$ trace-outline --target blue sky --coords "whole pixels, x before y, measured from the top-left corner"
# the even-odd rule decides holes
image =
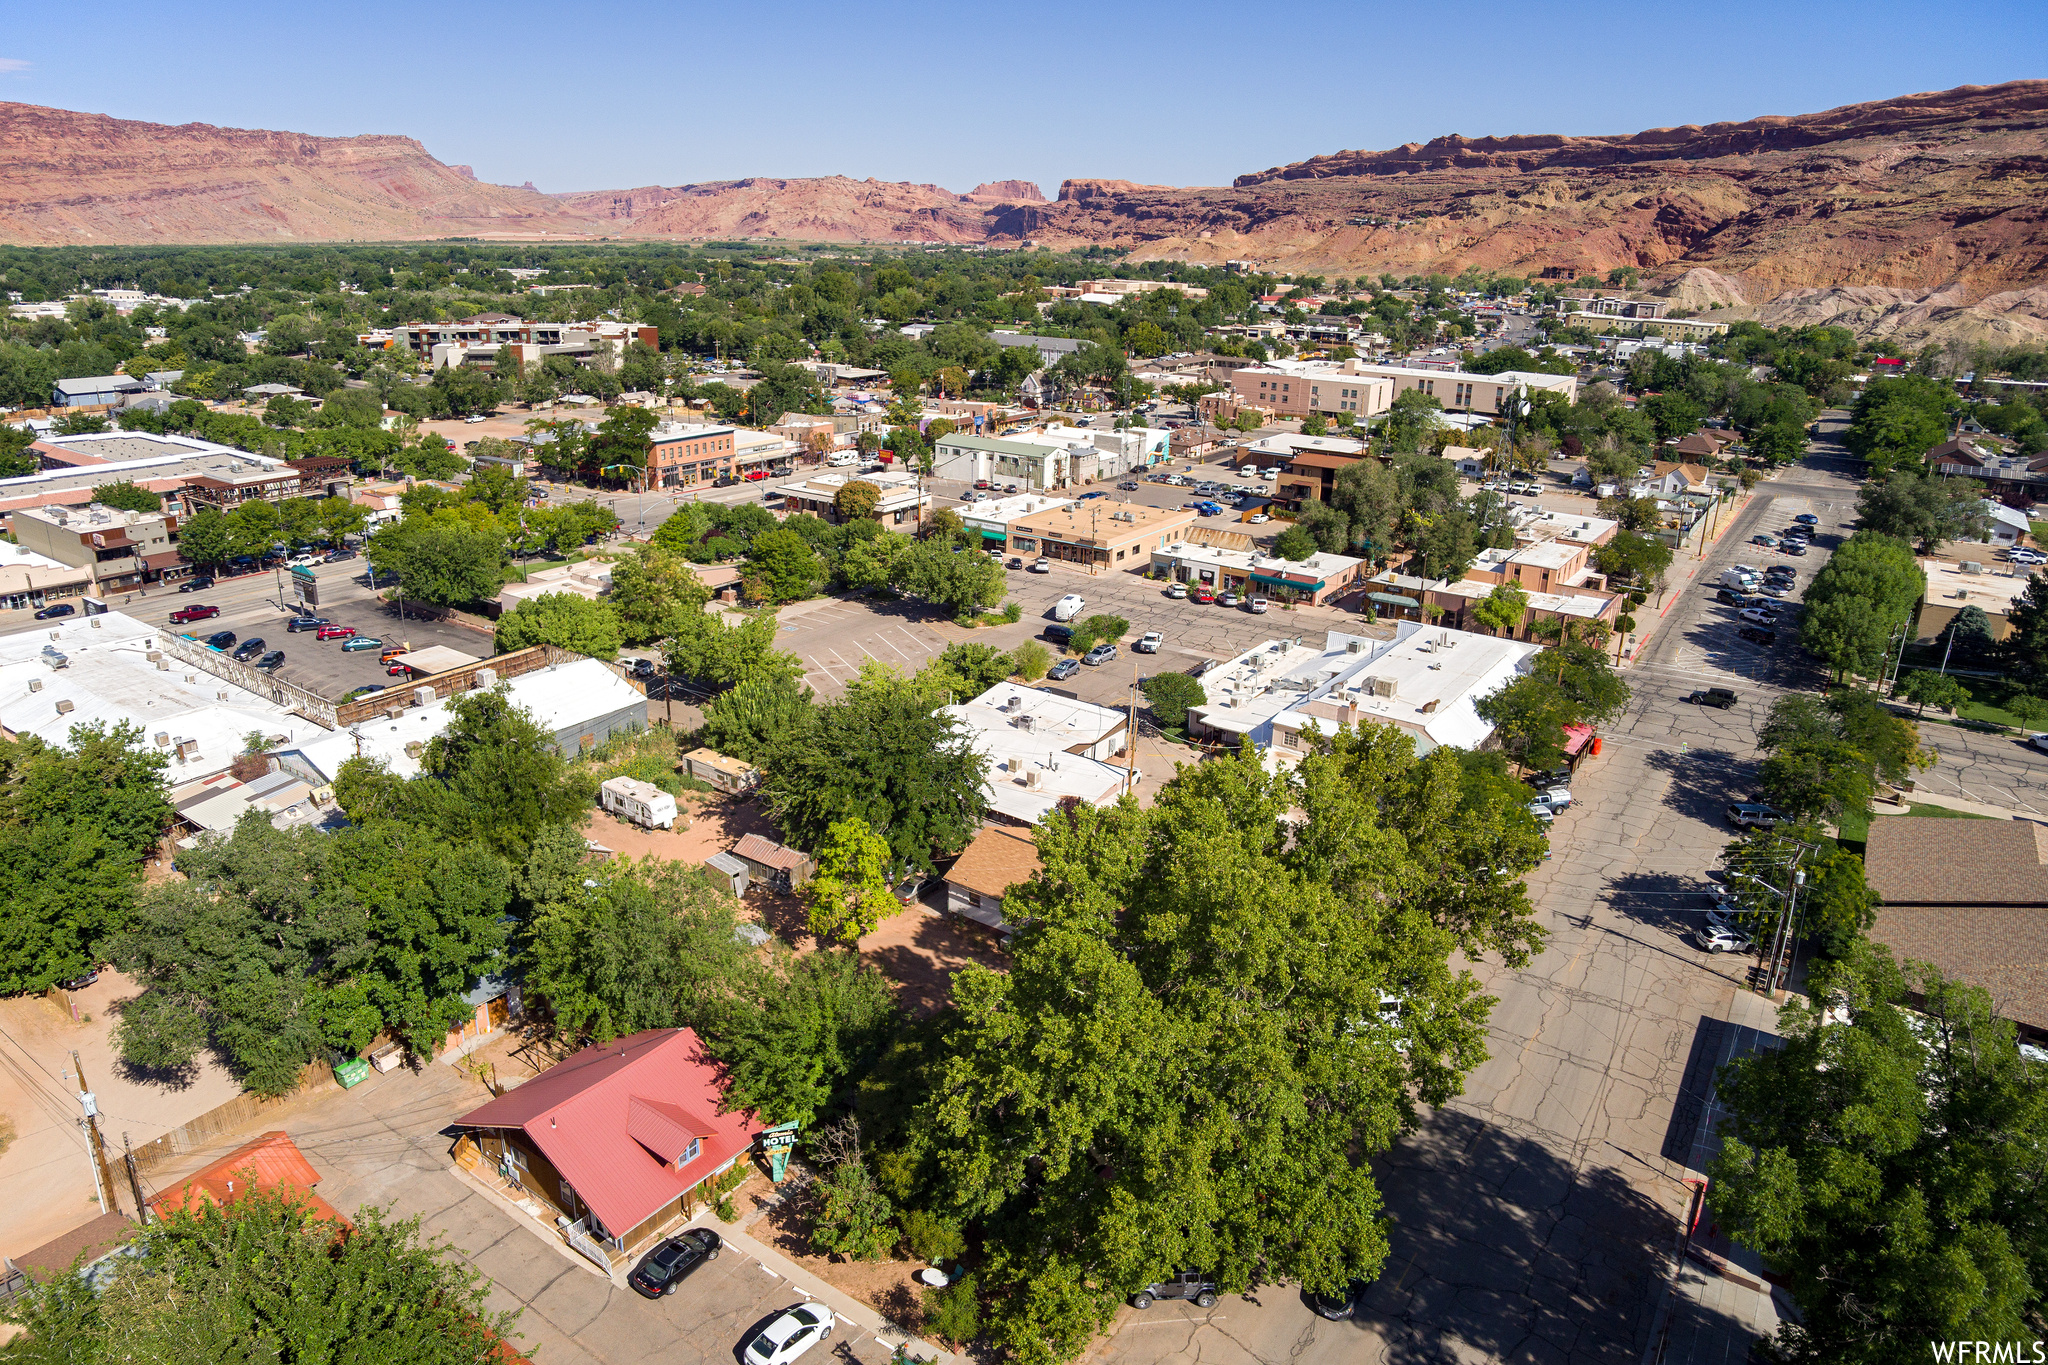
[[[565,191],[761,176],[845,175],[969,188],[984,179],[1032,179],[1052,195],[1062,178],[1088,176],[1180,185],[1226,185],[1233,176],[1339,149],[1387,147],[1444,134],[1609,133],[1815,110],[1911,92],[2048,75],[2048,29],[2038,0],[2029,3],[1737,0],[1711,5],[1617,4],[1215,3],[851,4],[549,3],[245,3],[129,4],[96,5],[87,33],[67,6],[24,6],[0,34],[0,98],[166,123],[199,122],[330,135],[402,132],[487,180]]]

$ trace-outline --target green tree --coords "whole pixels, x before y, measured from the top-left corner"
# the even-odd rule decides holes
[[[2035,1342],[2043,1303],[2039,1266],[2048,1261],[2048,1201],[2036,1176],[2048,1126],[2033,1068],[2019,1057],[2011,1024],[1997,1017],[1987,991],[1947,979],[1924,963],[1895,964],[1885,948],[1865,941],[1840,962],[1814,965],[1807,997],[1794,997],[1780,1012],[1781,1047],[1758,1051],[1722,1070],[1717,1093],[1729,1112],[1709,1188],[1712,1208],[1730,1234],[1765,1257],[1799,1306],[1799,1319],[1780,1328],[1767,1347],[1770,1359],[1802,1365],[1867,1365],[1925,1357],[1928,1341]]]
[[[1969,691],[1953,677],[1926,670],[1917,669],[1909,672],[1896,689],[1896,693],[1917,706],[1919,715],[1923,715],[1927,706],[1932,705],[1952,711],[1970,701]]]
[[[648,544],[613,561],[610,590],[605,600],[618,617],[624,642],[635,645],[651,644],[666,635],[679,613],[701,613],[710,594],[680,555],[657,544]]]
[[[1658,540],[1628,532],[1618,532],[1608,544],[1597,549],[1594,556],[1597,567],[1611,578],[1634,584],[1647,585],[1654,583],[1671,566],[1673,553],[1670,547]]]
[[[2011,679],[2025,687],[2038,689],[2048,682],[2048,579],[2036,577],[2028,582],[2024,591],[2012,601],[2007,613],[2009,633],[2005,640],[1996,644],[1994,656],[2003,666]]]
[[[1862,528],[1904,541],[1919,541],[1922,553],[1930,553],[1943,541],[1983,538],[1990,520],[1981,488],[1971,481],[1937,478],[1895,469],[1888,477],[1866,481],[1858,495],[1858,512]]]
[[[1549,769],[1563,760],[1566,726],[1602,723],[1623,712],[1632,694],[1629,685],[1611,669],[1604,649],[1588,641],[1571,640],[1549,646],[1532,660],[1530,672],[1477,702],[1477,713],[1496,728],[1504,748],[1530,769]]]
[[[816,951],[799,954],[778,949],[772,969],[747,976],[739,1001],[709,1047],[728,1072],[727,1105],[756,1111],[766,1123],[796,1122],[807,1125],[828,1106],[839,1087],[872,1071],[900,1019],[887,978],[851,951]]]
[[[1859,531],[1833,553],[1809,584],[1803,597],[1807,609],[1801,624],[1801,643],[1815,656],[1836,670],[1838,679],[1852,671],[1872,677],[1887,654],[1894,633],[1904,625],[1924,592],[1925,578],[1907,544],[1878,532]]]
[[[74,725],[66,747],[51,745],[32,735],[0,743],[0,891],[9,912],[0,918],[0,994],[27,993],[79,974],[102,958],[103,946],[128,922],[139,885],[143,862],[173,818],[162,787],[168,759],[148,745],[139,728]]]
[[[1010,653],[990,645],[968,642],[957,642],[946,647],[921,673],[944,672],[948,688],[962,699],[977,696],[1009,678],[1014,670],[1014,660]]]
[[[27,1331],[8,1346],[8,1358],[32,1365],[105,1365],[144,1360],[170,1365],[263,1360],[402,1360],[423,1365],[494,1365],[514,1336],[512,1316],[490,1309],[484,1277],[420,1237],[418,1219],[390,1222],[375,1204],[357,1211],[343,1237],[326,1217],[286,1193],[253,1189],[224,1205],[199,1200],[138,1232],[119,1274],[90,1285],[82,1277],[58,1275],[15,1304],[9,1315]]]
[[[583,461],[595,469],[600,476],[617,479],[632,479],[645,469],[650,445],[649,436],[660,419],[652,409],[623,406],[612,409],[590,439]]]
[[[909,546],[896,556],[891,566],[891,585],[903,592],[948,609],[957,619],[969,616],[979,609],[999,604],[1009,588],[999,563],[985,554],[957,553],[941,541],[927,540]]]
[[[758,585],[762,599],[777,604],[806,599],[815,593],[823,577],[823,568],[808,542],[791,529],[777,529],[755,537],[747,553],[746,580],[751,585]]]
[[[845,483],[834,495],[834,510],[843,520],[872,519],[881,498],[881,492],[877,485],[865,480],[854,479]]]
[[[1025,640],[1013,653],[1017,675],[1028,681],[1035,681],[1045,676],[1051,665],[1052,657],[1050,650],[1041,642],[1034,640]]]
[[[745,762],[759,764],[780,744],[802,740],[816,721],[811,690],[786,676],[769,675],[745,678],[713,700],[705,709],[704,742],[716,751]]]
[[[209,567],[227,563],[236,552],[233,528],[227,517],[214,508],[204,507],[181,523],[178,548],[184,558],[195,565]]]
[[[548,643],[590,657],[608,661],[617,658],[622,640],[622,626],[612,606],[571,593],[549,593],[521,601],[516,608],[498,619],[495,637],[496,649],[502,653]]]
[[[1125,618],[1111,614],[1094,614],[1073,623],[1073,632],[1068,641],[1068,647],[1072,652],[1084,654],[1097,643],[1114,643],[1128,633],[1131,623]]]
[[[901,909],[891,894],[888,865],[891,851],[888,844],[876,836],[864,820],[854,817],[831,823],[824,842],[812,850],[818,869],[805,889],[811,934],[822,944],[838,942],[853,944]]]
[[[1155,721],[1166,730],[1179,730],[1185,728],[1188,708],[1206,704],[1206,694],[1199,681],[1182,672],[1169,671],[1146,677],[1140,685]]]
[[[1287,527],[1276,540],[1274,548],[1277,555],[1292,562],[1306,561],[1319,551],[1316,539],[1309,529],[1297,523]]]
[[[101,486],[94,491],[94,500],[110,508],[143,512],[156,512],[162,509],[162,496],[128,481],[123,481]]]
[[[506,537],[493,518],[481,523],[454,509],[442,509],[423,516],[409,514],[401,521],[383,527],[370,538],[365,555],[377,570],[396,572],[405,597],[439,606],[463,606],[495,598],[503,586],[503,569],[506,559]]]
[[[415,790],[405,798],[422,820],[431,820],[449,839],[478,841],[507,857],[518,857],[542,827],[555,823],[579,821],[595,797],[595,780],[572,767],[557,748],[554,736],[541,727],[528,710],[514,703],[505,684],[489,690],[473,690],[449,700],[449,725],[426,745],[420,760],[423,776],[406,784]],[[347,785],[337,778],[337,797],[352,820],[359,818],[343,791]]]
[[[1529,598],[1525,589],[1514,581],[1503,581],[1492,589],[1487,596],[1473,603],[1471,614],[1475,621],[1492,633],[1512,635],[1519,630],[1526,616]]]
[[[724,614],[700,610],[680,612],[673,619],[663,652],[670,673],[715,689],[729,688],[744,681],[774,678],[795,680],[804,676],[804,666],[796,656],[774,648],[778,627],[773,613],[759,613],[734,619]]]
[[[912,1135],[940,1156],[925,1208],[980,1221],[990,1339],[1022,1361],[1072,1357],[1130,1291],[1183,1265],[1207,1266],[1227,1291],[1279,1277],[1319,1290],[1376,1274],[1387,1254],[1385,1217],[1369,1159],[1414,1121],[1415,1100],[1441,1104],[1482,1056],[1486,1001],[1471,978],[1449,967],[1455,939],[1411,895],[1429,880],[1365,787],[1344,770],[1415,761],[1410,740],[1362,756],[1309,755],[1298,778],[1267,774],[1252,750],[1184,772],[1161,790],[1155,808],[1081,809],[1040,829],[1041,874],[1009,894],[1005,917],[1021,925],[1008,972],[969,967],[955,977],[955,1011]],[[1173,1055],[1204,1058],[1200,1085],[1160,1087]],[[1456,802],[1455,762],[1446,754],[1447,795]]]
[[[768,806],[789,841],[804,849],[820,845],[837,822],[858,816],[889,844],[893,869],[933,871],[934,857],[963,849],[984,818],[987,758],[976,752],[928,688],[879,665],[868,665],[838,699],[819,708],[816,729],[779,751],[762,786]]]

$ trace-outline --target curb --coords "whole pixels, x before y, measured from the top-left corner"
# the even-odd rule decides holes
[[[960,1365],[960,1358],[908,1333],[880,1316],[876,1311],[796,1265],[735,1226],[720,1223],[706,1210],[690,1220],[687,1226],[704,1226],[718,1233],[725,1246],[737,1248],[753,1258],[768,1272],[788,1281],[802,1294],[825,1305],[842,1321],[868,1332],[878,1344],[893,1351],[901,1346],[911,1358],[940,1365]]]

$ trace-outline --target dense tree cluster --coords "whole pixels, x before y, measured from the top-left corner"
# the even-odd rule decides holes
[[[1874,677],[1925,590],[1925,578],[1909,546],[1893,536],[1864,529],[1842,544],[1817,573],[1802,594],[1806,609],[1800,625],[1802,644],[1835,672],[1838,680],[1851,673]]]

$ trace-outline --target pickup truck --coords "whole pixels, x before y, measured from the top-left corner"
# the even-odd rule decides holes
[[[1716,687],[1693,691],[1686,700],[1693,704],[1714,707],[1718,709],[1729,709],[1737,704],[1738,698],[1731,689]]]

